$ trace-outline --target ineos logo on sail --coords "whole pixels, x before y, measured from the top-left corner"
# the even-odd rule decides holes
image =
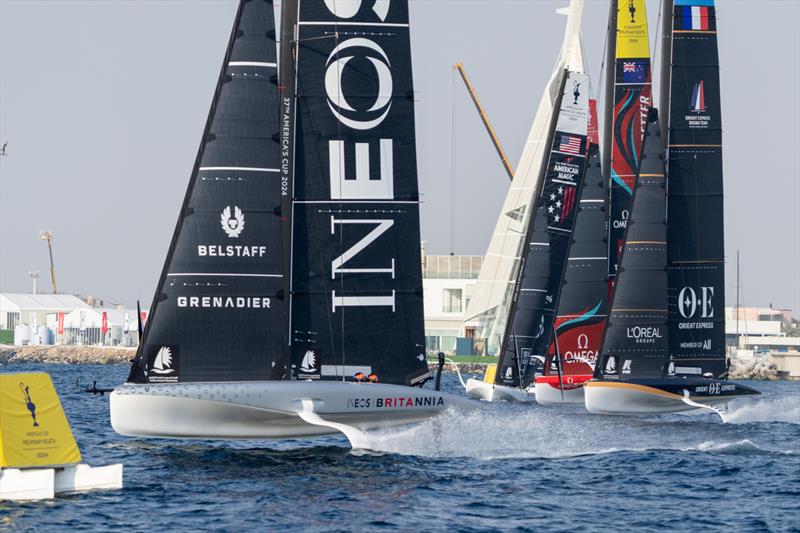
[[[394,200],[394,139],[365,135],[382,124],[391,113],[394,90],[391,59],[386,50],[372,36],[391,36],[381,32],[364,32],[337,43],[325,62],[324,84],[328,107],[340,125],[341,138],[328,140],[330,196],[331,200]],[[330,215],[330,234],[334,236],[348,226],[363,226],[369,228],[368,233],[353,245],[331,261],[331,280],[343,275],[384,274],[395,280],[395,257],[388,257],[384,264],[367,267],[347,266],[349,262],[379,239],[395,225],[395,220],[387,217],[372,218],[366,212],[356,218]],[[340,307],[389,307],[395,311],[395,290],[388,294],[365,296],[337,295],[335,290],[331,290],[333,313]],[[343,81],[349,69],[355,69],[355,63],[359,68],[353,72],[360,76],[373,75],[378,83],[365,85],[377,87],[376,94],[347,94],[347,88]],[[325,0],[325,7],[338,19],[352,19],[367,5],[360,0]],[[390,0],[378,0],[372,3],[371,9],[381,22],[385,22],[390,8]],[[354,175],[348,173],[347,153],[355,156]],[[369,101],[369,108],[358,108],[354,102]],[[353,130],[358,133],[359,142],[352,141]],[[371,155],[378,158],[378,165],[371,165]],[[364,71],[365,65],[371,65],[371,71]]]

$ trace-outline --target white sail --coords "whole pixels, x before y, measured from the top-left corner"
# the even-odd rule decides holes
[[[467,309],[467,325],[476,328],[477,336],[487,339],[488,353],[496,353],[504,332],[508,311],[508,306],[517,270],[531,203],[535,195],[538,178],[547,151],[545,146],[554,109],[554,104],[561,85],[565,69],[582,72],[584,63],[580,32],[583,7],[583,0],[571,0],[569,6],[557,11],[568,16],[564,40],[559,56],[541,99],[512,182],[497,221],[477,282],[475,290]]]

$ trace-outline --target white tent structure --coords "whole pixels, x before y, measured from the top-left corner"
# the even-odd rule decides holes
[[[490,242],[466,315],[465,326],[475,329],[477,336],[486,339],[488,354],[497,353],[504,332],[528,221],[531,214],[538,180],[547,151],[546,143],[553,114],[555,102],[567,68],[576,72],[583,72],[584,61],[581,38],[581,24],[584,0],[571,0],[569,6],[558,10],[560,14],[567,15],[566,31],[558,59],[540,101],[532,126]]]

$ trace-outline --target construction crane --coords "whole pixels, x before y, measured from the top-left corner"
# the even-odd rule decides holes
[[[512,181],[514,177],[514,170],[510,164],[504,151],[500,143],[478,98],[477,94],[468,77],[462,63],[457,63],[453,66],[459,73],[479,114],[481,119],[500,158],[504,168]]]
[[[49,230],[45,231],[40,231],[40,239],[47,241],[48,245],[49,254],[50,260],[50,267],[51,277],[53,288],[53,293],[58,295],[57,289],[55,271],[52,250],[53,233]]]

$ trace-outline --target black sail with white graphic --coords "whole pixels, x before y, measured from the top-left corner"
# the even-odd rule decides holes
[[[608,321],[601,348],[601,357],[595,369],[595,375],[610,378],[626,379],[663,376],[668,362],[667,317],[667,278],[665,269],[667,263],[665,211],[665,180],[662,142],[655,109],[651,109],[640,166],[632,197],[631,208],[610,308]]]
[[[670,351],[677,374],[694,375],[710,373],[715,377],[724,377],[726,373],[724,318],[725,307],[722,148],[721,113],[717,33],[714,3],[709,0],[667,2],[665,35],[671,35],[671,66],[664,71],[669,82],[668,211],[668,266]]]
[[[295,149],[294,166],[291,320],[290,326],[292,361],[300,378],[346,379],[358,372],[375,373],[381,383],[420,384],[429,374],[425,360],[420,252],[419,201],[416,167],[413,91],[407,1],[345,2],[300,0],[298,21]]]
[[[570,245],[586,166],[589,78],[584,74],[568,72],[557,103],[559,112],[554,115],[554,132],[551,136],[551,151],[541,179],[543,182],[527,229],[526,246],[522,253],[508,321],[502,345],[495,382],[507,386],[528,386],[532,380],[539,359],[547,354],[557,304]]]
[[[258,380],[282,377],[274,375],[273,362],[283,354],[281,233],[279,213],[280,193],[278,177],[276,47],[273,9],[271,1],[251,0],[240,4],[193,171],[144,333],[129,379],[133,382],[178,382]]]

